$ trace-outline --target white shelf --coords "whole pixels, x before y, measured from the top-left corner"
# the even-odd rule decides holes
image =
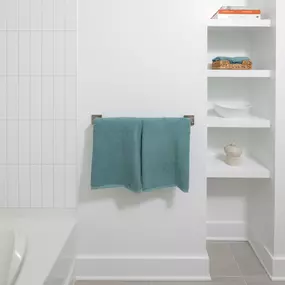
[[[251,116],[244,118],[224,118],[220,117],[212,110],[211,109],[208,113],[207,124],[208,128],[270,128],[271,126],[270,120],[253,116]]]
[[[209,153],[207,163],[207,177],[210,178],[270,178],[270,171],[262,165],[253,159],[249,157],[243,155],[242,162],[240,166],[231,166],[227,165],[224,161],[224,156],[221,152],[220,154]]]
[[[249,27],[262,28],[266,28],[271,27],[271,20],[269,19],[256,20],[248,19],[250,20],[240,19],[210,19],[208,22],[208,27],[213,27],[217,28],[222,27],[230,27],[228,28],[236,27],[251,28]]]
[[[271,76],[271,71],[269,70],[216,70],[208,69],[208,78],[270,78]]]

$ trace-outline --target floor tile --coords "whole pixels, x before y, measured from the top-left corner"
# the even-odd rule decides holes
[[[212,277],[236,277],[241,276],[241,273],[235,260],[231,250],[230,245],[226,243],[214,242],[209,242],[211,243],[207,243],[207,248],[210,259],[210,273]]]
[[[151,285],[246,285],[243,280],[243,279],[239,278],[241,279],[235,278],[237,279],[231,278],[226,278],[222,279],[223,278],[215,280],[209,281],[181,281],[169,281],[161,282],[163,281],[157,282],[151,282]]]
[[[75,285],[150,285],[150,282],[148,281],[114,281],[76,281]]]
[[[245,281],[247,285],[280,285],[285,285],[285,281],[271,281],[271,279],[266,275],[267,276],[262,276],[248,277],[244,277]]]
[[[246,285],[245,281],[243,277],[212,277],[212,282],[219,284],[224,284],[224,285],[228,284],[237,285]]]
[[[152,280],[151,285],[213,285],[212,282],[208,281],[153,281]]]
[[[234,255],[236,261],[243,276],[255,276],[266,275],[266,274],[265,270],[253,251],[249,243],[245,242],[238,242],[236,243],[232,243],[231,242],[230,247]]]

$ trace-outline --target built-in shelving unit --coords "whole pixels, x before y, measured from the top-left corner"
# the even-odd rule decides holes
[[[270,31],[271,23],[271,19],[254,20],[244,20],[240,19],[234,20],[224,20],[210,19],[207,24],[208,26],[208,56],[209,64],[207,72],[208,82],[208,100],[212,105],[219,100],[235,102],[241,100],[249,101],[252,106],[252,114],[246,117],[236,118],[222,118],[212,110],[209,110],[207,119],[208,135],[208,149],[207,172],[208,178],[270,178],[270,172],[266,164],[267,159],[265,153],[269,151],[267,142],[270,134],[267,130],[271,128],[270,114],[267,112],[270,93],[270,85],[272,74],[270,61],[268,55],[263,48],[267,44],[265,35],[266,31]],[[215,56],[247,56],[253,60],[253,70],[212,70],[210,62]],[[226,164],[223,149],[225,145],[237,142],[241,144],[240,147],[245,151],[242,156],[242,163],[238,166],[230,166]],[[218,151],[212,151],[213,148],[220,150]],[[250,139],[246,138],[250,135]]]

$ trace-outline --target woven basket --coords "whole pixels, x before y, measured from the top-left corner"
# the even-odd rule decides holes
[[[232,64],[227,60],[220,60],[222,61],[217,61],[212,63],[212,69],[220,69],[237,70],[248,70],[252,69],[252,62],[249,60],[245,60],[241,63],[243,64]]]

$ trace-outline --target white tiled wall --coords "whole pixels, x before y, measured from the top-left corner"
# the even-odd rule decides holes
[[[76,0],[0,0],[0,145],[0,207],[30,207],[67,208],[76,206],[76,122],[77,99],[76,89],[77,71],[76,46],[77,26],[76,19],[77,5]]]

